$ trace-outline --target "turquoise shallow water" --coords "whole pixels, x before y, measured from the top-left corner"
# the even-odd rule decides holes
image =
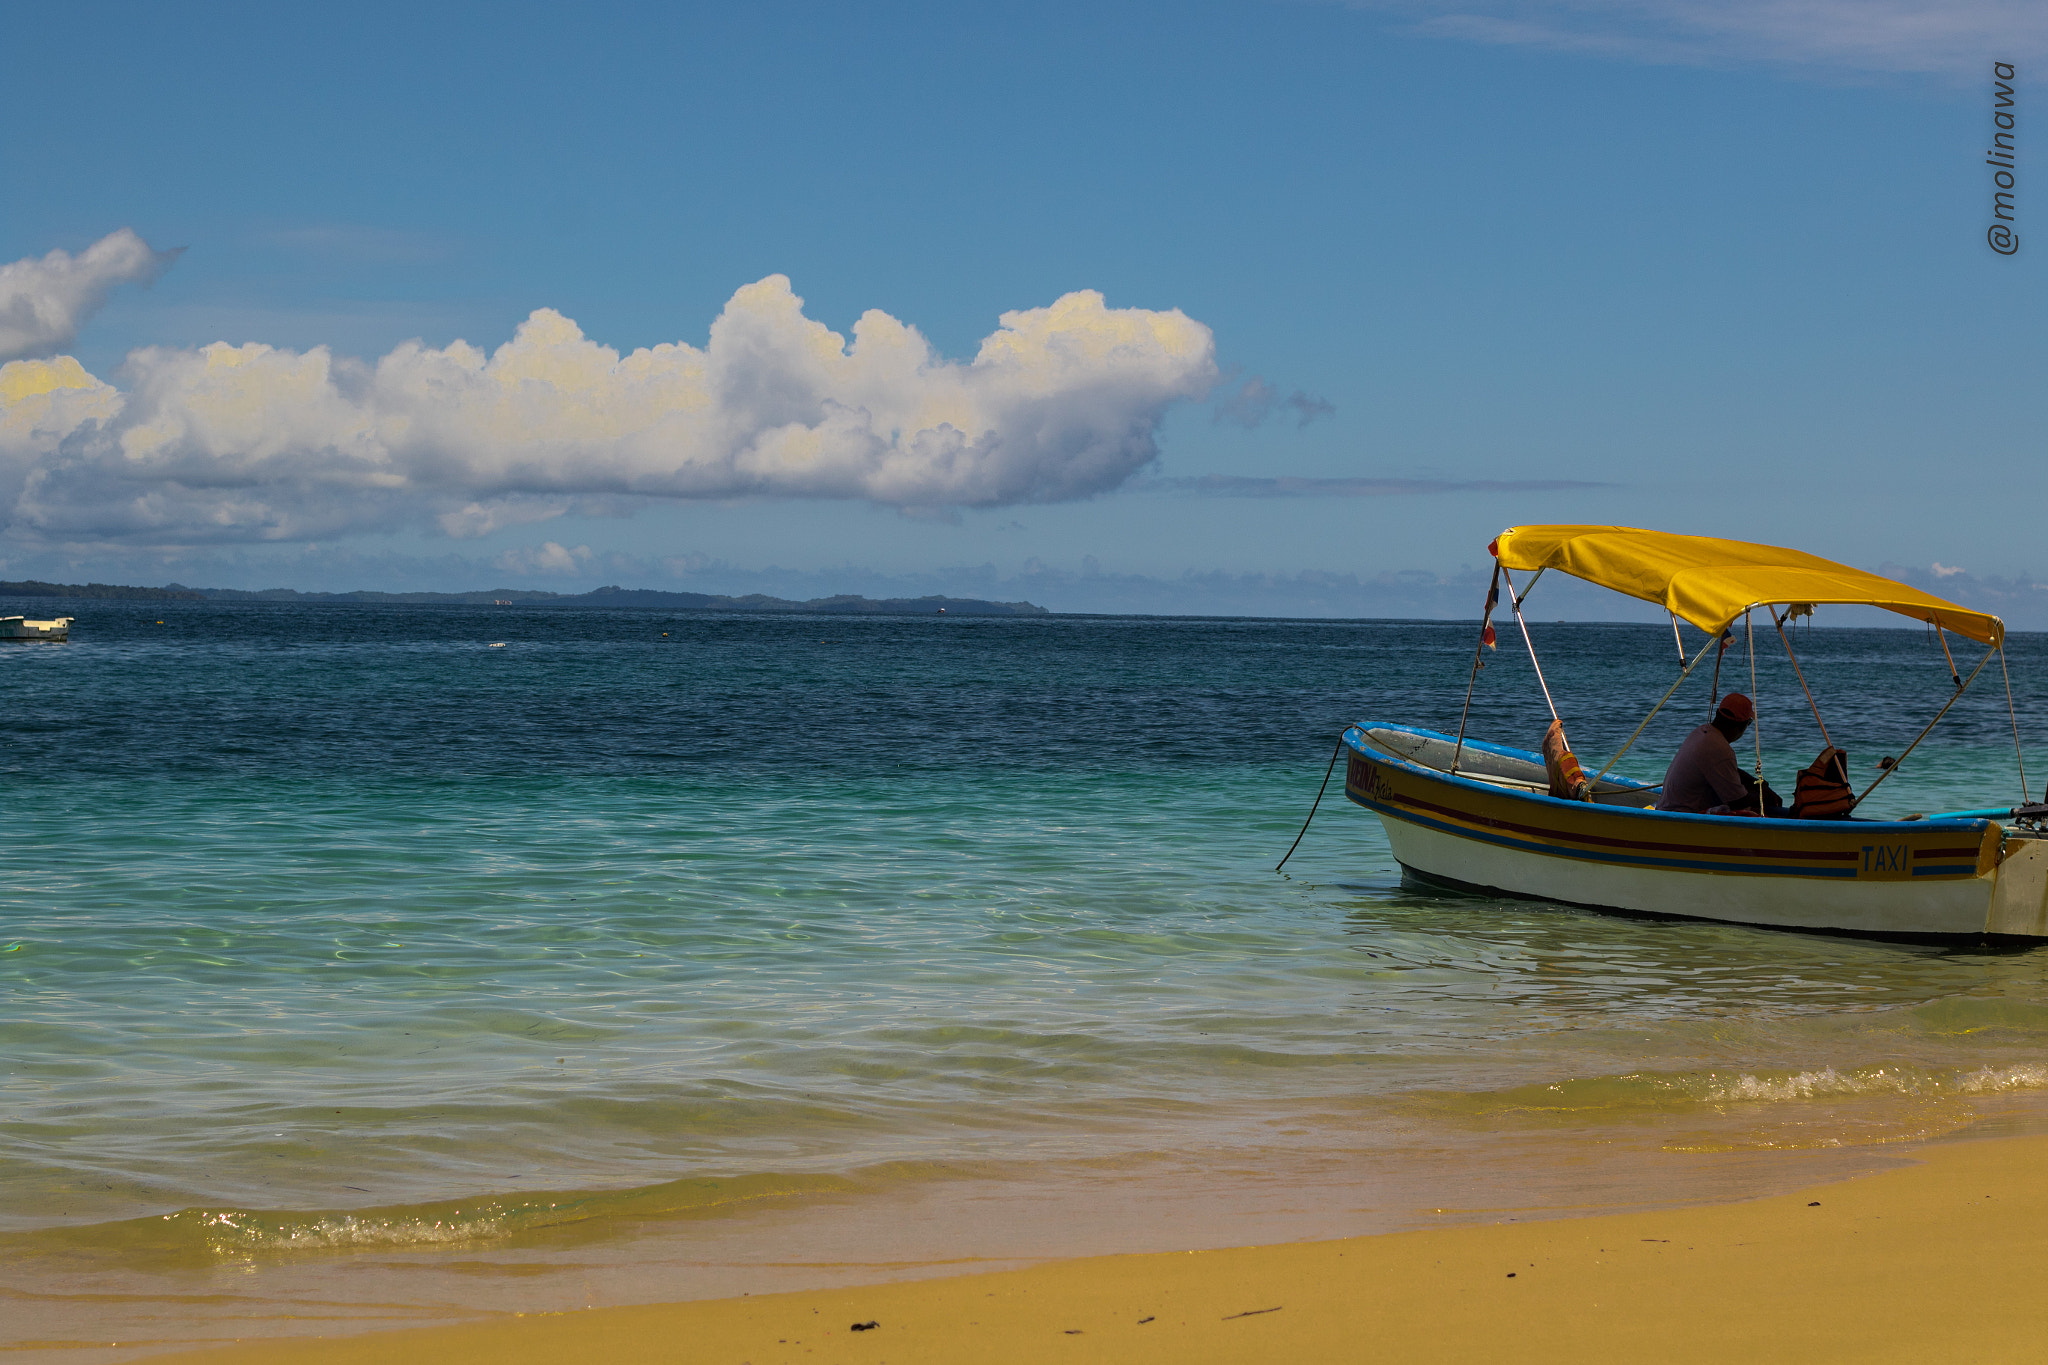
[[[1880,944],[1420,894],[1403,888],[1375,819],[1330,797],[1285,877],[1275,875],[1343,725],[1366,717],[1454,727],[1474,630],[1470,624],[714,617],[512,609],[97,603],[81,608],[72,643],[0,651],[9,875],[0,897],[0,1253],[204,1263],[220,1256],[499,1243],[544,1226],[632,1221],[758,1199],[1210,1159],[1281,1169],[1335,1152],[1478,1159],[1494,1143],[1559,1139],[1680,1151],[1796,1150],[1915,1140],[2030,1111],[2048,1088],[2048,953]],[[1940,648],[1917,631],[1812,631],[1798,637],[1810,679],[1860,772],[1903,746],[1947,693]],[[1543,624],[1537,634],[1578,749],[1605,756],[1676,673],[1668,630]],[[2019,795],[1998,665],[1872,804],[1891,812],[2013,801]],[[1528,669],[1505,645],[1482,675],[1472,723],[1482,737],[1533,745],[1547,719]],[[1762,655],[1759,688],[1769,771],[1782,790],[1819,744],[1790,670]],[[2048,638],[2014,639],[2022,735],[2047,777]],[[1623,768],[1653,776],[1706,701],[1700,680]]]

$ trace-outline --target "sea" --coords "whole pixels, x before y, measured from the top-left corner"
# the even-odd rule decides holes
[[[949,1273],[1072,1254],[1258,1243],[1756,1196],[1907,1160],[1925,1143],[2048,1128],[2048,948],[1869,941],[1440,893],[1405,883],[1376,817],[1344,800],[1340,768],[1283,872],[1343,728],[1362,719],[1458,728],[1490,741],[1537,747],[1550,714],[1518,634],[1480,652],[1475,622],[751,614],[481,606],[12,600],[0,612],[75,614],[70,642],[0,645],[0,829],[0,1342],[18,1361],[122,1361],[174,1346]],[[1806,689],[1863,782],[1905,751],[1982,651],[1908,629],[1802,627],[1735,640],[1719,684],[1756,693],[1766,774],[1783,793],[1822,744]],[[2015,731],[2036,796],[2048,774],[2048,636],[2015,634],[1997,659],[1869,800],[1878,815],[2018,803]],[[1679,674],[1668,626],[1532,623],[1550,693],[1588,766],[1606,761]],[[1616,769],[1655,778],[1714,693],[1703,665]]]

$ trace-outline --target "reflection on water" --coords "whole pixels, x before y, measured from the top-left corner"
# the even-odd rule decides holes
[[[1680,920],[1652,920],[1480,896],[1431,895],[1405,890],[1350,902],[1344,922],[1355,949],[1387,964],[1386,971],[1429,973],[1389,981],[1397,987],[1455,997],[1463,987],[1494,1003],[1510,998],[1531,1011],[1512,1022],[1519,1029],[1568,1028],[1616,1013],[1643,1020],[1735,1014],[1758,1018],[1911,1003],[1967,994],[2001,998],[2040,995],[2048,985],[2048,949],[2006,945],[1916,945]],[[2046,1011],[2028,1019],[2048,1027]]]

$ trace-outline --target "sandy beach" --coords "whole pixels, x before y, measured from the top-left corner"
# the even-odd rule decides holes
[[[1900,1360],[2038,1360],[2048,1309],[2037,1284],[2048,1237],[2048,1138],[1965,1141],[1920,1151],[1908,1166],[1789,1194],[1734,1204],[1223,1250],[1068,1259],[1021,1270],[876,1286],[557,1314],[512,1315],[478,1324],[295,1342],[266,1341],[157,1358],[186,1365],[276,1361],[297,1365],[353,1365],[426,1359],[508,1365],[566,1360],[874,1363],[1395,1359]]]

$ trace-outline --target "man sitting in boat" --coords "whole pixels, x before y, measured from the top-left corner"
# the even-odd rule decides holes
[[[1741,769],[1732,745],[1741,739],[1756,718],[1752,699],[1736,691],[1723,697],[1713,720],[1694,729],[1685,739],[1666,772],[1658,810],[1723,815],[1752,815],[1760,813],[1755,779]],[[1775,818],[1785,813],[1775,793],[1764,783],[1763,814]]]

